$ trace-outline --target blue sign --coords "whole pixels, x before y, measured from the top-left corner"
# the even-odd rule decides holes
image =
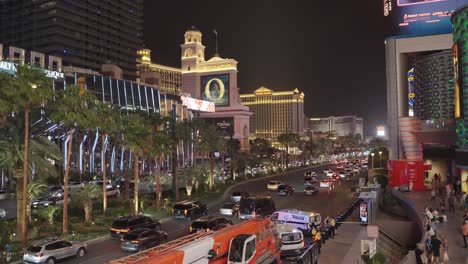
[[[385,18],[386,36],[389,37],[405,37],[429,35],[452,33],[452,28],[450,18],[451,14],[457,9],[463,5],[468,4],[468,0],[383,0],[383,13]]]

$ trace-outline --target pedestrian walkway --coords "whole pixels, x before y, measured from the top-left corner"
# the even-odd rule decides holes
[[[468,264],[468,248],[464,248],[463,239],[460,228],[463,221],[463,216],[464,212],[461,203],[455,202],[455,213],[450,213],[446,208],[445,213],[447,217],[447,222],[436,224],[437,232],[438,237],[445,236],[448,241],[448,254],[450,258],[449,263],[464,264],[462,263]],[[437,198],[436,201],[431,201],[431,194],[429,190],[425,191],[400,193],[402,198],[409,201],[414,205],[416,210],[422,214],[426,205],[430,208],[438,209],[440,205],[440,199]],[[423,238],[424,240],[425,235],[424,233]]]
[[[319,264],[335,264],[339,263],[354,264],[359,264],[361,259],[360,252],[360,244],[361,238],[364,238],[367,234],[366,227],[358,224],[342,224],[335,232],[335,239],[328,239],[324,245],[322,245],[322,250],[319,259]]]

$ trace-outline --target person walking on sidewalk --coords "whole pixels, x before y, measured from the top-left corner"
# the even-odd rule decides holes
[[[331,235],[333,239],[335,235],[335,233],[336,223],[335,218],[331,218],[330,224],[331,230]]]
[[[454,213],[454,206],[455,200],[453,195],[450,195],[448,199],[449,208],[449,212]]]
[[[432,258],[432,263],[439,263],[440,253],[441,245],[441,241],[437,238],[436,234],[435,236],[433,236],[431,241],[432,243],[432,249],[433,253]]]
[[[435,188],[436,187],[432,188],[431,193],[431,200],[429,201],[435,201],[436,197],[436,193]]]
[[[463,238],[464,242],[464,248],[467,248],[468,231],[468,220],[465,220],[462,225],[461,228]]]
[[[425,242],[425,244],[427,256],[426,256],[429,261],[429,263],[432,257],[433,250],[431,236],[429,235],[427,235]]]
[[[448,263],[449,259],[448,250],[448,241],[446,237],[442,235],[441,236],[441,254],[442,262],[440,263]]]

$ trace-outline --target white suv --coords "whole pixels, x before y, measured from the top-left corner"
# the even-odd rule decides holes
[[[283,182],[279,181],[270,181],[267,185],[267,189],[271,191],[277,191],[277,190],[280,185],[284,184]]]

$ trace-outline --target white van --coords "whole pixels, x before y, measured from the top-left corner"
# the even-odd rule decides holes
[[[291,225],[287,224],[278,223],[275,228],[277,237],[279,238],[281,242],[280,253],[282,257],[297,256],[303,251],[304,247],[304,237],[303,233],[299,230],[292,227]]]
[[[315,226],[320,226],[321,222],[321,216],[319,213],[302,211],[295,209],[284,209],[279,211],[274,212],[271,216],[271,220],[280,223],[285,223],[290,225],[294,228],[301,230],[302,232],[311,233],[311,225],[315,223]]]

